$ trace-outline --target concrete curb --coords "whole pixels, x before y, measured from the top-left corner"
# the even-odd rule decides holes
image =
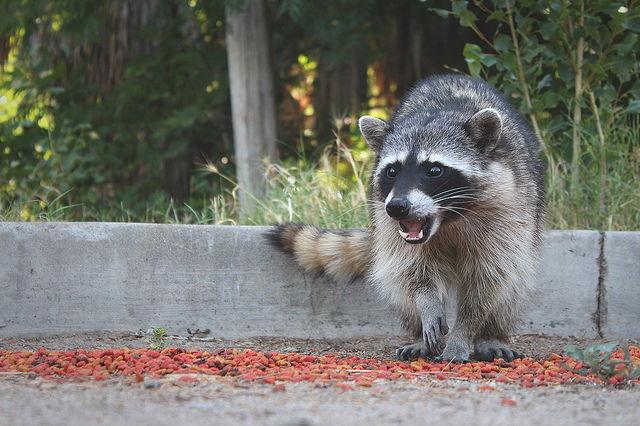
[[[114,331],[133,331],[161,325],[171,333],[185,334],[187,329],[210,329],[213,336],[232,339],[261,336],[347,339],[403,334],[396,318],[365,282],[338,283],[319,277],[303,274],[292,259],[267,245],[261,235],[268,227],[91,223],[5,223],[0,224],[0,337],[22,336],[103,330]],[[519,332],[606,338],[640,338],[640,232],[552,231],[547,234],[538,293]]]

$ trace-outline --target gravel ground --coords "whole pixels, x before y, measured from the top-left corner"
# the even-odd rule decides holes
[[[382,380],[367,388],[353,386],[353,390],[344,390],[337,386],[305,382],[276,386],[203,376],[195,383],[180,382],[172,375],[157,381],[140,383],[127,379],[113,379],[102,382],[77,382],[44,380],[19,373],[0,373],[0,424],[164,424],[184,423],[281,425],[362,424],[520,424],[525,425],[554,424],[640,424],[640,388],[636,386],[619,389],[609,386],[580,385],[543,387],[526,389],[514,384],[450,379],[443,381],[428,376],[415,380]],[[214,339],[190,340],[175,338],[170,345],[187,349],[251,348],[258,351],[297,352],[307,353],[314,349],[316,354],[334,353],[364,357],[391,358],[396,347],[407,341],[400,339],[363,339],[349,342],[318,340],[260,338],[235,341]],[[149,347],[144,339],[133,334],[100,332],[24,339],[18,337],[0,339],[0,350],[35,350],[41,347],[52,350]],[[513,346],[532,357],[544,357],[552,353],[565,354],[568,345],[585,347],[594,341],[573,338],[529,335],[514,337]],[[625,340],[624,345],[639,345],[638,340]]]

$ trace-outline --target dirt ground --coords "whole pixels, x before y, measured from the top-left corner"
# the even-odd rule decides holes
[[[371,387],[343,390],[336,386],[314,383],[287,383],[284,388],[205,376],[195,383],[178,382],[177,377],[167,376],[160,380],[138,383],[125,378],[96,382],[49,381],[19,373],[0,373],[0,425],[29,424],[173,424],[177,423],[282,425],[361,424],[476,424],[480,425],[513,424],[531,425],[546,424],[640,424],[640,388],[636,386],[619,389],[608,386],[582,385],[561,385],[526,389],[514,384],[450,379],[443,381],[429,377],[414,380],[380,380]],[[176,336],[169,346],[212,351],[221,348],[250,348],[258,351],[295,352],[320,354],[332,353],[374,358],[392,358],[396,348],[408,341],[402,338],[364,339],[352,341],[259,338],[231,341],[198,336],[190,339]],[[0,338],[0,350],[36,350],[41,347],[51,350],[123,348],[143,348],[149,346],[143,334],[99,332],[32,338]],[[568,337],[527,335],[514,337],[513,347],[536,359],[554,353],[565,355],[568,344],[583,348],[595,341]],[[624,340],[622,345],[640,345],[638,340]]]
[[[295,352],[308,353],[315,349],[319,355],[330,353],[371,358],[394,358],[396,348],[412,341],[405,337],[371,338],[345,341],[322,339],[294,339],[266,337],[238,340],[218,339],[194,329],[193,334],[174,335],[169,346],[210,351],[225,348],[252,349],[256,351],[272,351],[283,353]],[[28,350],[33,351],[43,347],[48,350],[106,349],[110,348],[117,349],[125,347],[133,349],[148,348],[150,344],[145,340],[150,337],[150,331],[141,331],[135,332],[93,332],[23,338],[18,336],[14,337],[0,338],[0,350]],[[568,345],[572,345],[582,349],[587,346],[604,340],[587,339],[570,336],[522,335],[512,337],[512,346],[528,356],[534,358],[544,357],[554,353],[565,356]],[[640,340],[619,340],[620,345],[640,345]]]

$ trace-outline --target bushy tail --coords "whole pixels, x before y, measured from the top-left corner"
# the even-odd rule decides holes
[[[352,280],[364,274],[369,266],[371,237],[369,229],[337,229],[333,230],[320,228],[309,225],[296,223],[287,223],[276,226],[265,234],[266,238],[274,245],[285,252],[293,255],[301,266],[308,272],[317,273],[324,273],[336,280]]]

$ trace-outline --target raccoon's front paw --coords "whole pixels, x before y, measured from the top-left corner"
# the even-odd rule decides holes
[[[518,358],[525,358],[524,354],[509,347],[497,340],[481,340],[477,342],[475,350],[475,356],[481,361],[491,362],[495,359],[501,358],[508,362],[510,362]]]
[[[396,350],[396,356],[398,360],[405,361],[409,361],[420,358],[426,359],[434,357],[439,354],[431,352],[423,342],[419,342],[414,344],[413,344],[402,347]]]
[[[443,315],[430,318],[427,322],[423,318],[423,342],[431,356],[436,356],[441,354],[445,346],[446,335],[449,331],[446,319],[443,312]]]

